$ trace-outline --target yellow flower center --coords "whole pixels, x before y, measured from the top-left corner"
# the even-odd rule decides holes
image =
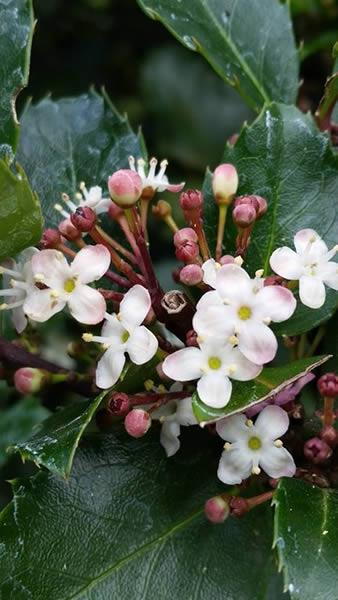
[[[257,436],[253,436],[249,438],[248,443],[248,447],[252,450],[258,450],[261,448],[262,444],[260,438],[257,437]]]
[[[217,357],[210,357],[208,361],[209,368],[215,370],[219,369],[221,366],[221,360]]]
[[[252,314],[252,311],[250,307],[246,306],[241,306],[238,310],[238,315],[241,320],[246,320],[250,318]]]
[[[69,279],[67,279],[64,283],[64,290],[68,293],[70,293],[74,291],[76,284],[74,277]]]
[[[122,343],[126,343],[130,336],[129,332],[128,331],[124,331],[121,335],[121,341]]]

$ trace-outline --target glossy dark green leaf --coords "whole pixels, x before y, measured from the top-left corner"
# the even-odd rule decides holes
[[[47,226],[56,226],[60,221],[60,215],[54,210],[54,205],[61,202],[61,195],[63,191],[73,197],[81,181],[85,181],[87,186],[100,185],[106,196],[107,178],[115,169],[128,167],[128,155],[141,156],[144,152],[142,136],[133,132],[126,117],[119,115],[105,94],[103,97],[92,91],[79,97],[62,99],[57,101],[47,98],[35,105],[28,107],[22,117],[20,141],[18,156],[26,171],[33,187],[39,194]]]
[[[200,52],[222,78],[239,91],[247,103],[255,110],[259,110],[265,103],[273,100],[288,103],[294,103],[298,92],[298,56],[293,36],[288,6],[276,0],[250,0],[249,5],[247,0],[196,0],[192,2],[181,0],[138,0],[140,5],[150,17],[159,20],[189,49]]]
[[[282,390],[287,386],[326,361],[330,357],[314,357],[297,360],[289,364],[277,367],[265,367],[257,379],[245,382],[232,381],[233,391],[229,402],[223,409],[215,409],[204,404],[200,399],[196,391],[193,395],[193,407],[194,413],[199,422],[214,420],[239,412],[244,412],[250,407],[276,394]]]
[[[221,527],[207,523],[203,513],[203,505],[206,499],[222,489],[215,479],[219,450],[204,432],[198,431],[184,439],[179,453],[170,459],[166,458],[156,433],[141,440],[134,440],[121,433],[104,437],[92,435],[77,453],[71,478],[67,482],[43,471],[33,478],[14,482],[14,500],[2,513],[0,519],[0,596],[7,599],[24,600],[31,597],[35,600],[109,600],[113,599],[148,600],[206,599],[223,600],[275,600],[280,595],[272,596],[274,571],[272,550],[272,510],[267,506],[261,507],[241,519],[228,519]]]
[[[333,600],[337,597],[338,581],[337,563],[338,559],[338,491],[318,488],[298,480],[288,479],[281,479],[274,499],[275,509],[275,527],[274,544],[277,548],[279,556],[280,568],[284,570],[285,586],[289,591],[292,600]]]
[[[0,0],[0,54],[1,58],[0,73],[0,155],[12,154],[16,147],[18,135],[18,123],[15,104],[17,96],[22,88],[28,84],[28,77],[31,45],[34,26],[33,12],[31,0]]]
[[[273,104],[266,109],[251,126],[244,127],[235,146],[226,148],[222,161],[233,163],[238,170],[240,183],[238,194],[259,194],[268,200],[268,210],[261,220],[255,224],[251,238],[251,242],[244,265],[252,275],[258,269],[264,268],[266,273],[270,273],[269,260],[272,253],[277,247],[286,245],[293,248],[293,238],[296,232],[305,228],[313,228],[321,235],[330,248],[336,244],[338,237],[338,221],[336,217],[336,200],[338,193],[338,157],[333,154],[328,135],[320,132],[311,116],[302,114],[296,107]],[[336,308],[338,301],[337,291],[327,290],[326,302],[322,308],[317,310],[310,309],[299,304],[293,317],[275,327],[276,332],[280,334],[295,335],[309,330],[329,318]],[[218,211],[211,193],[210,174],[207,174],[204,186],[206,200],[205,213],[206,230],[211,247],[214,249]],[[236,231],[229,217],[224,243],[226,252],[234,252]]]
[[[41,239],[42,221],[40,206],[37,196],[31,189],[25,173],[21,167],[17,165],[16,172],[9,167],[5,161],[0,160],[0,260],[6,257],[15,255],[25,248],[36,243]]]

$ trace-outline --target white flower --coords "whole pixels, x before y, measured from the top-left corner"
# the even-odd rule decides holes
[[[216,276],[218,272],[223,265],[215,260],[216,259],[211,258],[206,261],[202,264],[203,276],[203,280],[206,284],[215,289],[216,287]],[[239,255],[233,259],[233,263],[239,266],[243,265],[243,259]]]
[[[238,484],[252,474],[260,474],[260,466],[270,477],[277,478],[285,476],[292,477],[297,469],[290,453],[285,449],[279,437],[287,431],[289,424],[289,418],[286,411],[277,406],[268,406],[261,411],[254,424],[243,414],[237,414],[221,420],[216,423],[217,433],[227,442],[219,463],[218,476],[221,481],[230,485]]]
[[[66,205],[70,210],[70,212],[65,210],[60,204],[55,204],[54,207],[63,217],[68,218],[70,217],[71,213],[75,212],[77,208],[86,206],[90,208],[98,215],[108,211],[111,201],[110,197],[102,197],[102,188],[99,186],[92,186],[88,191],[83,181],[79,184],[80,192],[76,193],[73,202],[67,194],[62,194],[62,199]]]
[[[299,294],[301,302],[305,305],[314,309],[319,308],[324,304],[326,294],[324,284],[333,289],[338,291],[338,264],[329,259],[333,258],[338,250],[338,245],[329,251],[325,243],[315,231],[311,229],[305,229],[298,232],[294,238],[294,244],[297,252],[287,247],[283,247],[279,248],[272,253],[270,260],[271,268],[280,276],[292,280],[299,280]]]
[[[268,326],[272,321],[279,322],[286,320],[292,315],[296,307],[296,301],[291,291],[281,286],[264,286],[264,280],[259,277],[251,279],[244,269],[234,264],[223,265],[217,272],[215,286],[217,291],[211,291],[204,294],[197,305],[197,311],[194,317],[193,326],[198,335],[203,341],[207,341],[209,337],[228,338],[232,344],[236,344],[245,357],[254,363],[261,365],[270,361],[274,358],[277,350],[277,341],[275,335]]]
[[[0,274],[3,274],[3,280],[4,288],[0,292],[0,296],[8,297],[12,301],[9,303],[4,303],[0,305],[0,310],[13,310],[12,317],[12,321],[17,332],[21,334],[27,324],[27,319],[22,308],[27,296],[36,290],[31,267],[31,258],[40,251],[35,248],[29,247],[19,254],[16,261],[13,259],[8,259],[2,262],[0,268]]]
[[[190,347],[179,350],[166,357],[162,367],[165,374],[175,381],[188,381],[198,379],[197,390],[200,398],[206,405],[216,408],[223,408],[230,400],[232,389],[230,378],[242,381],[254,379],[261,372],[261,366],[252,363],[244,357],[240,351],[229,344],[214,340],[206,344],[201,344],[200,348]]]
[[[156,191],[161,192],[167,190],[176,193],[181,191],[185,184],[184,182],[179,184],[169,184],[168,179],[165,173],[168,164],[168,160],[162,160],[160,164],[160,169],[156,175],[156,169],[158,162],[156,158],[152,158],[149,162],[149,166],[146,175],[145,169],[146,161],[140,157],[136,162],[134,157],[130,155],[129,160],[130,169],[138,173],[142,180],[143,190],[148,188],[152,189],[155,194]],[[135,164],[137,161],[137,169]]]
[[[125,353],[128,353],[131,362],[141,365],[149,361],[156,353],[158,346],[158,342],[154,334],[141,324],[146,317],[151,307],[151,299],[148,291],[142,285],[134,285],[125,295],[120,304],[120,314],[105,314],[106,319],[101,332],[101,336],[94,336],[90,334],[84,334],[83,339],[88,342],[92,341],[102,343],[106,349],[97,366],[96,375],[96,385],[102,389],[108,389],[118,381],[125,363]]]
[[[110,260],[110,252],[102,245],[86,246],[78,252],[70,266],[61,251],[49,249],[44,250],[33,256],[32,261],[32,268],[34,280],[49,287],[45,289],[37,289],[26,298],[23,309],[26,315],[36,321],[43,322],[61,310],[67,305],[73,317],[81,323],[96,324],[103,319],[106,308],[106,303],[100,292],[86,285],[101,278],[109,268]]]

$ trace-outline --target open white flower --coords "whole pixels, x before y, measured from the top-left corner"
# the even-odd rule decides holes
[[[287,247],[281,247],[274,251],[271,256],[270,261],[271,268],[280,276],[292,280],[299,280],[299,294],[301,302],[305,305],[314,309],[319,308],[324,304],[326,295],[324,284],[333,289],[338,291],[338,264],[330,260],[332,259],[338,251],[338,244],[330,252],[325,243],[313,229],[305,229],[298,232],[294,237],[294,243],[296,252]]]
[[[102,389],[108,389],[116,383],[120,376],[126,359],[124,354],[128,353],[130,360],[137,365],[141,365],[149,361],[156,353],[158,346],[158,342],[154,334],[141,324],[146,317],[151,307],[151,299],[148,291],[142,285],[134,285],[125,295],[120,304],[120,312],[116,314],[105,314],[106,319],[101,332],[101,336],[94,336],[88,333],[83,335],[83,339],[88,342],[100,342],[106,349],[97,366],[96,375],[96,385]]]
[[[54,208],[66,219],[70,217],[71,213],[75,212],[78,207],[89,207],[98,215],[108,211],[111,201],[110,197],[103,197],[102,192],[102,188],[99,186],[93,186],[88,190],[86,187],[84,182],[81,182],[79,186],[80,191],[75,194],[74,200],[71,200],[67,194],[62,194],[62,199],[66,206],[70,211],[65,210],[61,204],[54,204]]]
[[[203,341],[207,341],[209,337],[230,338],[231,342],[236,344],[246,358],[256,364],[265,364],[273,359],[277,350],[277,339],[269,327],[270,321],[281,322],[291,317],[296,307],[296,301],[291,291],[281,286],[264,286],[264,280],[258,277],[251,279],[244,269],[234,264],[229,264],[221,267],[217,272],[215,290],[204,294],[197,305],[197,311],[194,317],[193,326],[198,335]]]
[[[60,251],[51,249],[44,250],[33,256],[32,261],[32,270],[35,281],[46,285],[48,289],[37,289],[26,297],[23,309],[27,316],[38,322],[44,322],[61,310],[67,305],[73,317],[81,323],[90,324],[96,324],[104,318],[106,303],[100,292],[86,284],[101,278],[109,268],[110,262],[110,252],[101,244],[93,246],[88,246],[80,250],[70,265]]]
[[[270,477],[277,478],[285,476],[291,477],[295,474],[296,467],[292,456],[284,447],[279,437],[285,434],[289,426],[289,418],[286,411],[277,406],[268,406],[261,411],[254,424],[243,414],[237,414],[221,420],[216,423],[216,431],[223,439],[227,441],[218,466],[218,476],[221,481],[229,485],[239,484],[251,474],[260,474],[260,466]]]
[[[182,190],[185,184],[184,182],[177,184],[170,184],[165,173],[168,164],[168,160],[162,160],[160,164],[160,169],[156,174],[156,169],[158,162],[156,158],[150,159],[146,174],[145,166],[146,168],[146,161],[140,157],[136,162],[134,156],[129,156],[129,165],[131,170],[137,172],[142,179],[143,189],[144,190],[148,188],[152,189],[155,194],[156,191],[161,192],[166,191],[177,193]]]
[[[12,310],[12,321],[17,332],[21,334],[27,324],[27,319],[23,310],[23,305],[27,297],[36,290],[32,272],[31,261],[32,257],[40,252],[36,248],[30,247],[21,252],[16,260],[9,258],[2,262],[0,266],[0,274],[3,274],[3,282],[4,288],[0,292],[0,296],[8,298],[11,302],[5,302],[0,305],[0,310]]]
[[[232,385],[230,378],[242,381],[254,379],[260,372],[262,367],[247,360],[239,350],[230,344],[225,344],[221,342],[214,341],[207,344],[201,344],[200,348],[190,347],[179,350],[166,357],[162,367],[165,374],[175,381],[188,381],[198,379],[197,390],[200,398],[206,405],[216,408],[222,408],[229,402],[232,390]]]

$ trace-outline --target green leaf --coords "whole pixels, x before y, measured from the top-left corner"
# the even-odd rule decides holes
[[[196,431],[192,439],[189,435],[180,452],[168,460],[159,444],[158,437],[150,434],[142,440],[134,440],[121,433],[109,436],[92,436],[77,454],[71,478],[66,482],[44,471],[33,478],[14,482],[14,499],[2,513],[0,519],[0,596],[4,598],[46,600],[102,600],[106,599],[153,600],[201,599],[271,600],[272,580],[274,570],[271,543],[272,538],[271,509],[267,506],[256,509],[242,519],[228,519],[223,525],[215,526],[206,521],[202,510],[205,500],[223,488],[215,479],[219,450],[204,432]]]
[[[328,600],[335,600],[338,583],[338,573],[336,568],[338,559],[338,492],[311,486],[301,481],[292,479],[282,479],[279,484],[274,498],[275,510],[275,527],[274,544],[278,550],[280,566],[284,571],[285,587],[289,590],[292,600],[309,600],[313,599]]]
[[[304,228],[313,228],[321,235],[330,248],[336,244],[338,237],[338,223],[335,199],[338,193],[338,157],[333,154],[328,134],[319,132],[312,116],[303,114],[295,107],[273,104],[266,108],[251,126],[244,126],[235,147],[227,146],[222,161],[233,163],[238,170],[240,183],[238,194],[259,194],[268,200],[268,212],[255,224],[251,237],[251,241],[244,265],[252,275],[259,269],[264,268],[266,273],[270,273],[269,260],[272,253],[277,247],[286,245],[293,248],[293,238],[296,232]],[[310,309],[299,303],[296,311],[291,319],[274,327],[278,334],[296,335],[308,331],[330,317],[337,306],[337,292],[327,289],[326,301],[323,307],[317,310]],[[208,173],[204,184],[205,202],[205,226],[209,242],[213,251],[216,241],[218,211],[211,192],[211,177]],[[235,252],[236,230],[229,215],[224,241],[226,252]]]
[[[143,140],[141,134],[135,135],[126,118],[119,115],[106,95],[101,96],[93,91],[81,96],[54,101],[48,97],[34,106],[29,106],[22,117],[21,131],[18,158],[25,168],[32,186],[39,194],[47,226],[56,226],[60,221],[60,215],[54,210],[54,205],[61,202],[61,194],[65,192],[72,197],[78,190],[79,183],[84,180],[87,186],[100,185],[106,195],[108,177],[115,169],[128,167],[128,155],[134,155],[138,157],[144,154]]]
[[[274,100],[289,103],[295,103],[298,90],[298,56],[292,31],[288,5],[282,4],[277,0],[251,0],[249,4],[246,0],[196,0],[192,2],[177,0],[138,0],[140,5],[150,17],[161,21],[187,48],[200,52],[222,78],[239,91],[245,100],[254,110],[258,110],[266,103]]]
[[[18,136],[18,123],[15,106],[16,98],[22,88],[27,85],[28,79],[31,45],[34,26],[33,10],[31,0],[0,0],[0,54],[1,58],[0,75],[0,155],[8,154],[12,156],[16,148]]]
[[[21,167],[17,164],[17,172],[12,171],[4,160],[0,160],[0,208],[1,212],[0,225],[0,260],[6,257],[15,255],[25,248],[36,243],[41,239],[42,225],[42,219],[40,207],[37,196],[30,187],[25,173]]]
[[[297,360],[289,364],[277,367],[265,367],[257,379],[246,382],[232,381],[233,388],[231,398],[228,404],[223,409],[216,409],[203,404],[196,391],[193,395],[193,399],[192,404],[194,413],[199,422],[214,420],[240,412],[242,412],[276,394],[295,381],[304,375],[328,360],[328,356],[314,357]]]

